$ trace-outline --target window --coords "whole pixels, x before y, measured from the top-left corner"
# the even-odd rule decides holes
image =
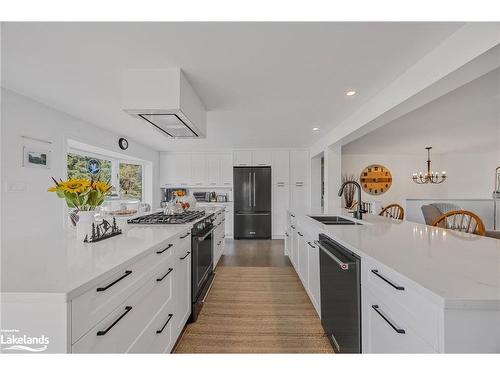
[[[119,182],[120,188],[123,193],[127,198],[132,199],[142,199],[142,187],[143,183],[142,172],[142,165],[126,163],[119,163]]]
[[[72,148],[67,155],[67,172],[68,178],[90,178],[92,177],[88,170],[88,162],[93,159],[99,161],[101,170],[99,178],[104,181],[108,181],[117,189],[119,189],[120,197],[125,200],[144,200],[144,175],[143,166],[140,162],[128,160],[121,160],[106,156],[78,150]]]
[[[89,160],[94,159],[99,160],[101,167],[100,179],[104,181],[110,181],[113,179],[111,178],[112,162],[109,160],[101,159],[93,157],[87,156],[82,155],[74,153],[67,153],[67,170],[68,178],[90,178],[91,176],[87,169],[87,167]]]

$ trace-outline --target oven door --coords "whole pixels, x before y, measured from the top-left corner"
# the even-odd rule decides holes
[[[213,227],[210,230],[192,238],[192,301],[195,302],[199,299],[201,292],[212,270],[213,266],[212,241],[213,231]]]

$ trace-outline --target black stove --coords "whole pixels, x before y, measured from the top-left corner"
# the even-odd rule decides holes
[[[190,211],[178,214],[167,215],[162,212],[159,212],[142,216],[127,220],[127,224],[184,224],[205,216],[205,211]]]

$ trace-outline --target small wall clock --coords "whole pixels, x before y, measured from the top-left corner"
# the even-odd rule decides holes
[[[374,164],[367,167],[361,172],[360,179],[360,183],[362,187],[365,192],[371,195],[379,195],[384,193],[388,191],[392,184],[392,176],[390,171],[384,166],[376,164]]]
[[[119,147],[123,150],[126,150],[128,147],[128,141],[124,138],[120,138],[118,142],[119,143]]]

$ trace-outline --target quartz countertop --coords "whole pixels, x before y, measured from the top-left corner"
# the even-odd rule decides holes
[[[320,216],[337,215],[356,221],[344,210],[334,210],[326,212],[320,209],[288,209],[296,216],[297,224],[311,236],[316,239],[319,233],[323,233],[360,256],[370,258],[381,263],[406,278],[436,303],[449,308],[479,308],[500,310],[500,240],[433,227],[406,221],[401,221],[365,214],[361,223],[366,225],[324,225],[309,216]]]
[[[1,265],[1,286],[2,298],[9,298],[9,294],[23,294],[32,298],[37,298],[41,295],[59,300],[71,300],[108,277],[121,268],[136,261],[148,252],[167,245],[170,239],[189,231],[196,222],[223,209],[223,207],[206,208],[206,215],[198,220],[183,224],[155,225],[144,225],[126,224],[126,218],[117,219],[118,225],[122,230],[123,234],[95,243],[84,243],[76,240],[76,230],[72,229],[55,231],[41,235],[27,235],[12,242],[2,244]]]

